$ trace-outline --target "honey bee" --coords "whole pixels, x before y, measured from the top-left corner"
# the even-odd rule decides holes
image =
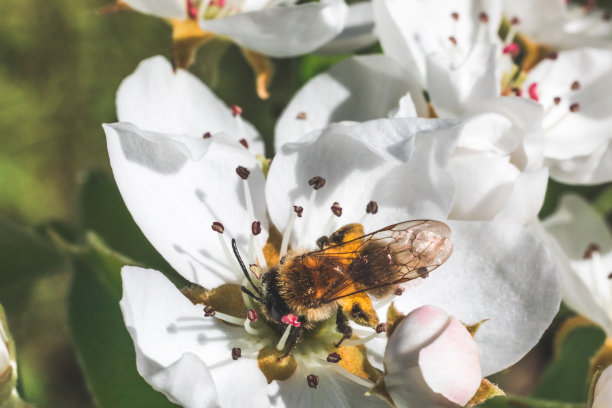
[[[272,267],[262,275],[258,285],[252,281],[233,241],[234,252],[253,291],[242,285],[241,290],[259,304],[266,319],[280,331],[284,329],[283,316],[294,315],[299,323],[292,326],[286,352],[281,358],[288,356],[297,345],[306,331],[313,330],[322,322],[330,318],[336,313],[336,326],[341,338],[335,345],[339,346],[343,340],[351,337],[352,331],[349,320],[365,326],[376,327],[378,321],[369,296],[376,298],[388,296],[398,289],[398,284],[419,278],[426,278],[430,272],[442,264],[450,257],[453,247],[450,241],[450,228],[444,223],[431,220],[414,220],[391,225],[366,235],[361,224],[349,224],[342,227],[328,237],[322,237],[317,240],[318,249],[310,252],[291,252],[281,260],[280,264]]]

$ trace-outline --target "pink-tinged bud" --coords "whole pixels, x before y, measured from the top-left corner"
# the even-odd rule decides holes
[[[533,83],[528,87],[528,91],[529,97],[535,101],[539,101],[539,97],[537,93],[537,83]]]
[[[414,310],[399,322],[389,338],[385,352],[384,361],[386,373],[384,380],[389,394],[397,406],[465,406],[473,397],[481,384],[482,378],[478,348],[471,335],[462,323],[437,306],[423,306]]]
[[[518,44],[514,43],[511,43],[504,47],[502,51],[504,53],[502,54],[507,54],[513,57],[515,57],[520,52],[520,48]]]

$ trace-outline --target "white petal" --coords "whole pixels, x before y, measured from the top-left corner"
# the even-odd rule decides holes
[[[434,105],[440,117],[461,117],[469,107],[494,97],[499,94],[498,85],[495,74],[495,65],[497,56],[496,45],[476,45],[461,65],[455,65],[447,55],[439,53],[428,56],[426,65],[427,79],[427,87]]]
[[[172,65],[163,57],[157,56],[142,61],[136,70],[124,80],[118,90],[116,99],[118,120],[124,122],[130,122],[142,129],[161,132],[185,135],[199,139],[207,132],[214,133],[224,131],[239,140],[244,138],[248,141],[251,153],[260,154],[264,152],[263,141],[251,124],[245,121],[242,129],[230,110],[208,87],[192,74],[182,69],[173,70]]]
[[[550,168],[551,177],[556,180],[568,184],[584,184],[588,185],[604,183],[612,181],[612,138],[599,147],[593,153],[568,159],[558,160],[552,158],[545,161],[546,165]]]
[[[448,168],[455,181],[456,193],[454,204],[449,217],[458,220],[492,220],[506,205],[514,190],[514,183],[520,173],[516,167],[509,162],[509,157],[492,157],[479,154],[458,155],[449,161]]]
[[[593,403],[591,408],[605,408],[609,406],[612,401],[612,366],[607,367],[599,377],[595,386]]]
[[[223,237],[228,245],[231,238],[235,238],[243,258],[247,256],[247,245],[253,221],[260,220],[263,231],[258,237],[261,246],[267,240],[267,218],[263,192],[265,181],[258,162],[244,147],[227,135],[219,133],[206,140],[187,139],[192,142],[209,143],[208,150],[204,157],[186,154],[192,149],[178,138],[156,134],[157,139],[151,139],[151,132],[144,132],[131,124],[104,125],[110,158],[115,178],[123,198],[134,219],[150,242],[178,272],[186,278],[209,288],[228,282],[242,282],[236,261],[227,257],[219,241],[218,233],[211,229],[212,222],[220,222],[226,227]],[[235,169],[240,165],[249,169],[251,174],[247,181],[253,196],[254,216],[249,215],[248,204],[243,191],[243,180],[238,177]]]
[[[567,18],[566,3],[562,0],[503,0],[503,8],[506,18],[510,19],[514,17],[518,18],[520,22],[517,28],[523,33],[528,35],[538,42],[543,42],[552,45],[551,40],[555,45],[558,41],[553,41],[554,37],[560,34],[561,28]]]
[[[454,253],[447,262],[431,274],[418,288],[398,298],[396,304],[400,311],[407,312],[425,304],[437,305],[463,322],[472,323],[487,319],[475,336],[480,352],[483,376],[487,376],[515,363],[535,345],[556,314],[560,301],[560,285],[558,272],[545,246],[521,226],[491,222],[449,222],[452,230],[451,241],[454,246]]]
[[[157,389],[163,392],[173,400],[187,407],[213,406],[208,403],[217,397],[221,406],[230,406],[231,402],[265,407],[268,403],[265,377],[257,367],[257,360],[252,357],[243,357],[235,361],[231,358],[232,347],[249,339],[242,328],[228,326],[212,318],[203,316],[203,306],[194,305],[185,297],[159,272],[135,267],[124,267],[122,273],[124,291],[121,305],[126,325],[135,343],[139,373]]]
[[[473,396],[478,388],[482,379],[478,349],[472,337],[463,324],[453,317],[448,316],[443,310],[435,306],[423,306],[409,313],[398,325],[389,339],[385,355],[385,385],[395,403],[401,407],[454,407],[458,405],[464,406]]]
[[[286,57],[300,55],[315,50],[336,36],[342,29],[348,12],[348,8],[343,0],[325,0],[320,2],[286,6],[242,13],[225,18],[212,20],[200,20],[200,25],[203,30],[230,37],[234,41],[243,47],[268,55],[276,57]]]
[[[183,19],[187,18],[187,2],[182,0],[123,0],[132,8],[141,12],[163,18],[172,18]]]
[[[536,219],[543,205],[548,182],[548,170],[544,168],[542,169],[525,171],[519,175],[515,180],[512,193],[506,204],[496,215],[494,219],[498,221],[516,222],[522,225],[526,225],[530,222]]]
[[[297,140],[310,131],[321,128],[331,123],[348,120],[355,121],[362,121],[386,117],[389,111],[396,107],[401,97],[410,92],[417,97],[417,106],[423,114],[426,108],[416,81],[392,60],[382,55],[372,55],[349,58],[333,66],[328,72],[318,75],[305,84],[294,96],[279,119],[275,129],[275,146],[277,153],[283,144]],[[306,113],[306,119],[297,119],[300,113]]]
[[[343,31],[328,43],[316,50],[317,53],[332,54],[349,53],[374,44],[378,40],[374,32],[374,23],[371,2],[369,0],[356,3],[349,4],[348,13]]]
[[[389,406],[376,396],[364,396],[368,388],[352,381],[345,377],[342,372],[349,374],[338,365],[309,363],[298,360],[298,368],[290,378],[276,383],[277,389],[269,394],[274,407],[279,408],[283,407],[292,408],[331,407],[337,408],[370,407],[382,408]],[[309,374],[317,375],[319,381],[316,389],[309,387],[306,379]]]
[[[453,189],[450,175],[443,169],[455,145],[457,133],[455,128],[448,128],[450,122],[407,119],[373,121],[362,125],[349,126],[337,124],[329,126],[318,135],[308,135],[304,142],[286,145],[277,153],[270,170],[266,187],[266,195],[271,219],[281,232],[286,228],[294,204],[304,207],[304,216],[296,220],[293,243],[309,247],[322,235],[327,235],[340,226],[352,222],[361,222],[367,230],[373,231],[393,223],[415,218],[444,218],[451,202]],[[314,191],[307,181],[316,176],[323,177],[326,181],[325,186],[316,192],[312,203],[310,198]],[[366,206],[370,200],[378,202],[378,214],[366,216]],[[342,217],[333,216],[330,208],[337,201],[343,209]],[[402,156],[389,160],[397,153],[402,151]]]
[[[542,130],[542,121],[543,109],[540,104],[529,99],[510,96],[505,96],[487,100],[466,107],[464,131],[459,142],[459,146],[471,149],[503,155],[511,155],[511,161],[520,169],[537,169],[542,167],[544,144],[544,138]]]

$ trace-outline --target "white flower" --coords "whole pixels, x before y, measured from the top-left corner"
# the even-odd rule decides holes
[[[186,135],[180,138],[122,123],[105,126],[111,163],[120,190],[130,212],[149,240],[177,271],[191,281],[209,289],[232,286],[225,298],[257,306],[247,295],[240,296],[239,286],[246,282],[229,247],[230,238],[236,238],[238,251],[248,264],[260,264],[264,272],[273,260],[262,255],[264,244],[269,241],[282,255],[288,247],[312,251],[318,238],[350,222],[361,222],[367,232],[409,219],[428,218],[445,219],[452,206],[453,180],[445,167],[453,151],[459,131],[452,121],[417,119],[393,119],[354,124],[334,124],[279,149],[265,180],[256,158],[231,135],[216,133],[207,139]],[[265,374],[271,370],[259,368],[262,347],[274,348],[286,341],[263,319],[247,323],[244,309],[217,310],[215,316],[203,317],[203,307],[191,304],[168,280],[156,272],[127,266],[123,271],[124,293],[122,304],[125,320],[136,346],[138,371],[156,388],[186,407],[221,406],[350,406],[379,403],[377,399],[362,397],[377,371],[346,371],[341,364],[328,363],[325,358],[341,336],[336,330],[333,316],[320,337],[307,331],[307,339],[292,352],[296,365],[288,378],[267,383]],[[559,301],[558,278],[550,258],[542,245],[520,226],[497,223],[452,222],[451,226],[454,255],[409,295],[394,298],[397,309],[405,314],[424,304],[436,304],[466,323],[489,319],[474,339],[480,350],[482,374],[487,376],[518,361],[538,340],[557,310]],[[382,370],[386,337],[355,326],[353,344],[365,343],[367,357],[375,368]],[[378,315],[384,320],[388,303],[375,304]],[[285,239],[284,244],[273,237],[273,225]],[[137,81],[145,71],[138,71],[131,80]]]
[[[612,102],[612,53],[609,49],[582,48],[560,52],[541,62],[529,73],[525,81],[525,87],[532,89],[531,93],[545,108],[543,125],[545,138],[544,151],[545,163],[550,170],[551,177],[565,183],[578,184],[594,184],[612,181],[612,135],[609,130],[612,125],[612,115],[609,107]]]
[[[183,20],[190,18],[198,20],[202,30],[229,38],[244,48],[275,57],[285,57],[299,55],[315,50],[336,36],[343,28],[348,9],[343,0],[326,0],[297,5],[294,0],[161,0],[154,1],[135,0],[124,0],[128,5],[141,12],[164,18],[173,18]]]
[[[8,376],[10,376],[11,362],[12,362],[8,347],[9,347],[9,340],[7,335],[4,329],[2,321],[0,323],[0,385],[3,381],[2,380],[6,378],[8,372]]]
[[[465,106],[450,94],[444,94],[445,84],[452,80],[442,75],[433,79],[430,90],[434,90],[439,104],[457,112],[453,117],[462,117],[461,135],[449,165],[456,187],[455,204],[450,214],[452,219],[477,220],[505,220],[526,224],[535,218],[543,203],[548,177],[547,169],[543,165],[544,138],[542,132],[542,108],[534,101],[516,97],[495,97],[494,93],[479,96],[475,91],[473,100]],[[387,116],[404,117],[424,114],[428,108],[424,103],[419,102],[422,98],[418,83],[389,58],[382,56],[363,56],[345,60],[328,71],[313,78],[295,95],[279,119],[275,131],[275,145],[278,150],[284,143],[299,139],[307,131],[322,127],[331,122],[346,120],[364,120]],[[526,195],[531,200],[523,200]]]
[[[535,41],[560,50],[588,46],[609,46],[612,38],[612,28],[609,11],[591,6],[567,2],[563,0],[503,0],[504,13],[507,18],[516,21],[516,28],[519,32],[527,35]]]
[[[612,336],[612,281],[609,276],[612,269],[612,235],[606,226],[605,220],[583,199],[575,195],[567,195],[561,199],[561,203],[557,211],[542,222],[543,230],[538,231],[548,240],[548,247],[552,250],[562,277],[563,300],[574,310],[594,321],[604,329],[608,336]]]
[[[471,335],[462,323],[436,306],[423,306],[414,310],[398,323],[390,336],[385,353],[385,374],[384,379],[387,391],[398,407],[452,407],[465,406],[475,394],[481,383],[482,377],[478,348]]]
[[[608,366],[600,375],[595,386],[591,408],[604,408],[609,407],[612,402],[612,366]]]

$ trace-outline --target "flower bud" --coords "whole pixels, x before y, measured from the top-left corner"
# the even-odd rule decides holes
[[[386,373],[384,380],[388,393],[398,407],[449,407],[464,406],[474,396],[480,385],[482,378],[478,349],[471,335],[462,323],[436,306],[422,306],[409,314],[399,322],[388,341],[384,358]]]

